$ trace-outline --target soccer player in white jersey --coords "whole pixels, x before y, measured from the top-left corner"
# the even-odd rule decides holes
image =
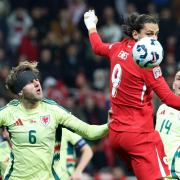
[[[180,179],[180,111],[179,111],[164,104],[162,104],[159,108],[156,115],[156,130],[159,131],[161,138],[162,138],[165,150],[168,160],[171,175],[165,179]],[[173,88],[176,95],[180,96],[180,70],[176,72],[175,78],[173,84]]]
[[[83,179],[82,173],[91,159],[93,155],[92,149],[90,147],[84,139],[80,136],[76,134],[65,128],[61,128],[61,126],[58,126],[56,133],[56,141],[54,155],[54,162],[53,166],[56,172],[59,176],[61,180],[69,180],[67,179],[76,180],[83,180]],[[77,160],[76,154],[77,150],[80,154],[79,160]]]
[[[7,126],[10,134],[12,145],[11,162],[6,169],[4,177],[5,180],[49,180],[54,179],[58,180],[59,178],[53,168],[53,155],[55,140],[55,131],[59,124],[69,128],[83,137],[93,140],[98,139],[104,136],[108,133],[108,124],[100,125],[90,125],[80,120],[67,111],[52,100],[43,99],[42,89],[38,77],[39,71],[38,71],[36,62],[32,63],[26,61],[21,63],[12,69],[6,81],[6,87],[18,96],[18,100],[12,100],[4,107],[0,109],[0,126]]]

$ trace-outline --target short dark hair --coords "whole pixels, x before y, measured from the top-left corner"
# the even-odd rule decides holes
[[[158,24],[158,20],[153,16],[146,14],[142,14],[134,13],[132,14],[125,19],[124,18],[124,22],[122,26],[122,27],[124,34],[131,38],[133,38],[132,34],[135,29],[137,32],[141,32],[139,31],[144,28],[144,24],[149,23],[151,23]]]

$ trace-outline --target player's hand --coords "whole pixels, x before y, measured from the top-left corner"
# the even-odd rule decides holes
[[[82,175],[82,173],[78,172],[74,172],[71,177],[70,180],[83,180]]]
[[[95,12],[94,10],[90,10],[84,13],[84,22],[86,26],[87,29],[90,30],[96,28],[96,25],[98,21],[97,15],[96,17]]]

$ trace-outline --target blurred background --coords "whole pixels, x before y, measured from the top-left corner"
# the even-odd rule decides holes
[[[161,66],[164,75],[168,83],[171,87],[175,73],[180,66],[180,1],[178,0],[114,0],[105,0],[101,1],[93,0],[0,0],[0,107],[4,106],[14,96],[5,89],[5,80],[11,67],[15,66],[21,61],[27,60],[30,61],[38,61],[38,65],[41,73],[41,80],[45,96],[55,100],[70,111],[76,116],[85,121],[91,124],[102,124],[107,122],[107,112],[110,107],[109,98],[109,62],[102,57],[94,55],[91,49],[86,28],[83,22],[83,16],[84,12],[94,8],[99,19],[98,25],[98,29],[102,37],[105,42],[112,42],[121,40],[124,36],[122,32],[121,25],[124,17],[134,12],[147,13],[157,17],[160,27],[159,39],[164,49],[164,58]],[[123,180],[133,178],[133,173],[129,171],[123,163],[111,152],[108,140],[106,138],[95,142],[89,142],[94,152],[94,156],[91,162],[85,171],[87,179],[104,180]],[[154,94],[155,112],[160,102]]]

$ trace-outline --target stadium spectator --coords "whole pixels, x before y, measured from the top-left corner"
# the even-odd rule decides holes
[[[58,11],[57,18],[54,20],[50,22],[50,28],[54,33],[62,46],[65,45],[70,42],[71,38],[72,35],[75,30],[75,26],[73,24],[71,15],[67,8],[63,8]]]
[[[41,43],[41,41],[49,30],[49,24],[50,18],[48,18],[49,16],[48,12],[47,7],[43,6],[45,7],[38,5],[34,5],[36,6],[32,7],[31,12],[31,16],[33,20],[33,26],[37,28],[38,32],[38,38],[40,41]]]
[[[8,36],[7,34],[8,39],[7,39],[10,50],[15,53],[17,49],[21,42],[22,38],[28,31],[31,26],[32,26],[33,22],[32,18],[31,17],[27,12],[26,9],[22,8],[23,7],[19,7],[13,11],[7,18],[8,32]]]
[[[73,43],[69,43],[66,48],[64,56],[62,57],[62,61],[61,66],[63,70],[63,75],[62,73],[64,83],[70,88],[74,88],[76,86],[75,82],[75,78],[76,76],[79,72],[84,70],[83,62],[83,58],[84,57],[80,56],[78,47],[77,45]],[[69,73],[66,73],[67,72]]]
[[[87,8],[86,0],[68,0],[67,3],[68,1],[67,5],[69,10],[70,16],[71,14],[73,24],[76,26],[77,26],[83,16],[83,15]]]
[[[31,26],[33,27],[30,27],[27,33],[27,35],[23,36],[23,37],[20,44],[18,49],[19,55],[20,56],[24,56],[24,58],[29,60],[30,62],[34,61],[38,61],[39,59],[40,48],[38,42],[38,30],[35,26]]]
[[[116,21],[115,16],[115,12],[113,8],[109,6],[107,6],[103,11],[103,18],[104,22],[100,29],[100,31],[102,38],[104,42],[109,42],[109,43],[121,40],[122,38],[122,34],[123,36],[122,32],[121,27]]]

